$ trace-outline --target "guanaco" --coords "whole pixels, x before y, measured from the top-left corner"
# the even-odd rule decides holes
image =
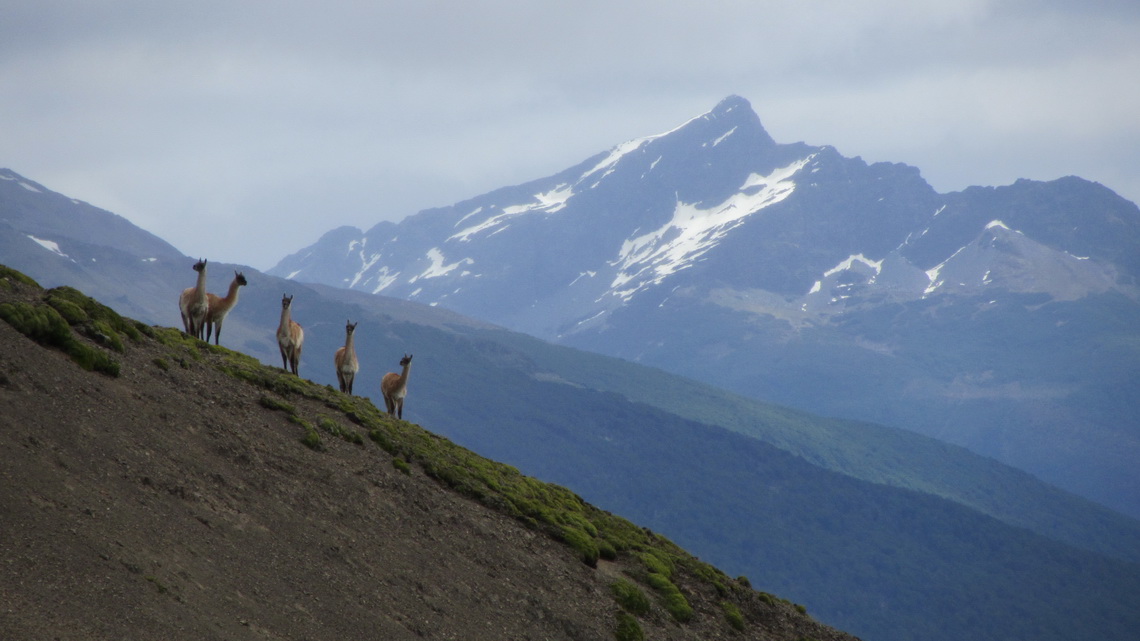
[[[242,272],[235,271],[235,277],[229,287],[227,295],[223,298],[211,293],[207,293],[208,309],[205,321],[205,340],[209,342],[212,332],[214,336],[215,344],[219,344],[220,334],[223,322],[227,315],[238,302],[239,288],[248,284]]]
[[[180,296],[179,306],[186,333],[202,340],[208,306],[206,287],[207,269],[207,260],[199,259],[192,268],[197,272],[197,281],[195,287],[184,289]]]
[[[402,419],[402,410],[407,391],[407,384],[412,356],[405,354],[400,363],[403,369],[401,374],[390,372],[384,375],[381,382],[381,389],[387,409],[388,414],[397,416],[397,418]]]
[[[283,295],[281,317],[276,336],[283,361],[283,369],[290,370],[294,375],[298,375],[299,361],[301,356],[304,334],[302,327],[291,319],[291,304],[294,296]]]
[[[337,376],[341,392],[346,392],[352,396],[354,377],[359,369],[359,365],[354,346],[354,334],[357,324],[346,320],[346,334],[345,345],[337,349],[334,358]]]

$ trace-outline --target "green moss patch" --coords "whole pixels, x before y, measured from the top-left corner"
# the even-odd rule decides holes
[[[616,602],[626,611],[634,615],[643,616],[650,611],[651,603],[643,591],[634,583],[626,579],[619,579],[609,586]]]
[[[76,339],[67,320],[54,308],[46,304],[36,304],[17,302],[0,304],[0,318],[22,333],[38,343],[64,352],[75,362],[88,371],[94,371],[116,377],[120,374],[120,363],[104,352]]]

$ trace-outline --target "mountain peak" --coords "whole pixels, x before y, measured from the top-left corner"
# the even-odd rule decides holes
[[[743,109],[747,111],[753,111],[750,102],[746,99],[736,94],[728,96],[719,102],[714,108],[711,113],[716,114],[724,114],[739,109]]]
[[[742,128],[752,130],[753,140],[764,146],[775,145],[775,142],[763,127],[758,116],[747,99],[737,95],[730,95],[722,100],[709,112],[703,116],[704,120],[721,124],[729,129],[736,128]]]

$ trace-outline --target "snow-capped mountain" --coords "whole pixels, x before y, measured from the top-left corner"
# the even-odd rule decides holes
[[[680,286],[711,281],[740,291],[758,289],[781,296],[780,308],[808,310],[807,318],[851,304],[853,271],[871,269],[875,274],[860,288],[912,300],[951,290],[978,290],[997,284],[1018,291],[1057,291],[1063,297],[1079,297],[1083,292],[1122,289],[1134,295],[1133,280],[1119,281],[1108,263],[1088,257],[1096,248],[1079,231],[1035,241],[1044,223],[1033,208],[1003,210],[990,219],[979,219],[962,194],[937,195],[911,167],[843,158],[833,148],[775,144],[746,100],[731,96],[711,111],[663,134],[631,140],[556,175],[413,216],[397,224],[382,223],[365,233],[347,226],[332,231],[313,246],[284,259],[271,274],[441,305],[551,339],[605,324],[606,315],[640,297],[654,297]],[[1136,265],[1126,265],[1133,279]],[[1100,199],[1113,199],[1104,189]]]
[[[664,133],[624,142],[558,174],[363,230],[339,228],[277,265],[270,274],[439,305],[533,335],[684,373],[745,394],[822,413],[879,421],[938,436],[1030,470],[1060,485],[1140,516],[1140,487],[1129,470],[1140,451],[1140,329],[1140,209],[1103,186],[1073,177],[939,194],[910,166],[843,157],[834,147],[775,143],[745,99],[730,96],[710,111]]]

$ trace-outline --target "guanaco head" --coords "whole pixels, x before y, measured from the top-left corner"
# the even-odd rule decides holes
[[[403,358],[402,358],[400,362],[400,366],[407,366],[412,360],[412,355],[405,354]]]
[[[235,270],[235,280],[239,286],[247,286],[247,281],[243,273]]]
[[[283,295],[282,302],[282,309],[288,309],[291,305],[292,299],[293,301],[293,296]]]
[[[194,271],[201,272],[206,269],[207,261],[206,259],[200,259],[194,264],[193,269]]]
[[[350,336],[353,334],[358,324],[359,323],[353,323],[350,321],[346,321],[346,334]]]

